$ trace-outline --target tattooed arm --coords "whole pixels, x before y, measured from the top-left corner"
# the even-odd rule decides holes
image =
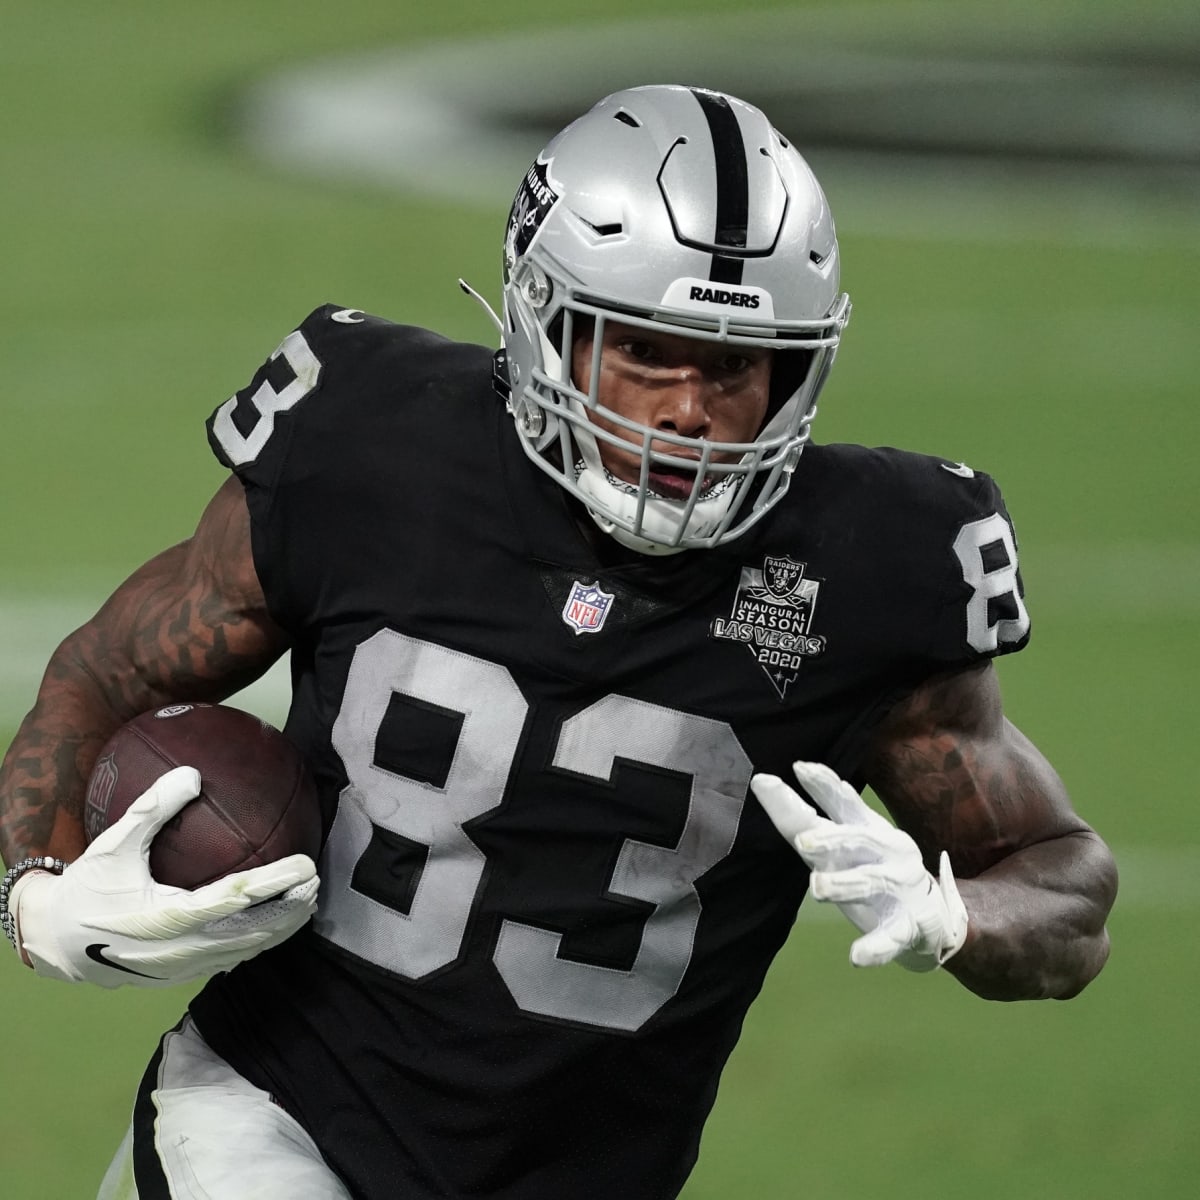
[[[1116,894],[1116,868],[1110,852],[1094,831],[1075,814],[1059,776],[1032,743],[1004,717],[994,669],[988,664],[927,682],[893,710],[877,732],[866,763],[867,780],[900,826],[916,840],[927,865],[936,874],[939,851],[948,850],[969,917],[966,943],[945,967],[975,993],[991,999],[1066,998],[1076,994],[1099,972],[1109,954],[1105,921]]]
[[[231,477],[210,502],[193,537],[154,557],[123,584],[88,623],[65,639],[52,656],[33,709],[23,722],[0,770],[0,852],[9,864],[25,856],[47,854],[71,861],[85,846],[82,818],[85,782],[104,742],[121,724],[141,712],[171,701],[221,701],[261,675],[287,648],[286,636],[269,618],[251,555],[248,511],[241,483]]]

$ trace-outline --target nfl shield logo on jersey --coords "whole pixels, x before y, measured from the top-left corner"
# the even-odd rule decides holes
[[[601,591],[598,581],[588,584],[575,581],[562,611],[562,620],[578,634],[598,632],[602,627],[615,595]]]

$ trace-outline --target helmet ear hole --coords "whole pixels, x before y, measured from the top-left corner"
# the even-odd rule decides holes
[[[804,384],[812,367],[816,352],[807,348],[787,351],[776,351],[772,360],[767,413],[763,425],[768,424],[787,402]]]
[[[558,313],[554,316],[546,328],[546,337],[561,359],[563,352],[564,311],[560,309]]]

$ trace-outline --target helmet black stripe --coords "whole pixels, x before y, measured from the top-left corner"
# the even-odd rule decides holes
[[[749,185],[745,145],[736,115],[725,97],[708,91],[691,89],[704,113],[713,143],[716,174],[716,227],[714,233],[714,244],[734,251],[746,249],[749,214]],[[735,253],[728,255],[717,252],[713,256],[709,278],[715,282],[737,284],[742,281],[743,259]]]

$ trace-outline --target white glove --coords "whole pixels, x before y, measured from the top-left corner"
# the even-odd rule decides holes
[[[913,839],[874,811],[851,786],[824,764],[800,761],[792,764],[797,780],[831,819],[826,819],[777,776],[758,774],[751,781],[752,790],[782,835],[791,843],[812,871],[810,886],[815,900],[833,902],[864,935],[851,944],[850,959],[855,966],[878,966],[894,961],[913,971],[928,971],[945,962],[964,945],[969,917],[957,889],[946,851],[941,852],[938,880],[930,874]]]
[[[312,858],[296,854],[274,863],[232,874],[192,891],[155,883],[149,868],[149,847],[158,830],[200,792],[200,774],[191,767],[178,767],[163,775],[59,875],[31,872],[18,879],[9,901],[22,945],[38,975],[115,987],[125,984],[149,987],[169,986],[224,971],[289,937],[308,921],[314,912],[319,881]]]

